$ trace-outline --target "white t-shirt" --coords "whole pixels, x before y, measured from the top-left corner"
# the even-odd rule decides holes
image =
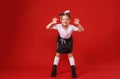
[[[53,29],[56,29],[58,32],[61,38],[66,39],[70,38],[73,31],[78,31],[78,28],[77,27],[73,25],[69,25],[67,29],[64,29],[62,25],[63,24],[57,24],[53,26]]]

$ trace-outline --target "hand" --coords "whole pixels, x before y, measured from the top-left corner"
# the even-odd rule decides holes
[[[53,18],[52,21],[53,24],[56,24],[58,19],[57,18]]]
[[[74,24],[78,25],[79,23],[80,25],[80,21],[77,17],[75,20],[74,18]]]

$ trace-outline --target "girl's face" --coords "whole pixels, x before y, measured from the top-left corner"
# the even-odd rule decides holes
[[[70,22],[70,18],[66,15],[63,15],[60,20],[62,25],[64,26],[68,26]]]

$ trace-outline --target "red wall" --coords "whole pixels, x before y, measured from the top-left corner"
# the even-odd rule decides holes
[[[0,33],[1,37],[0,42],[1,40],[0,58],[1,68],[14,67],[18,68],[22,67],[30,67],[51,66],[53,61],[53,58],[55,54],[57,31],[51,30],[46,30],[45,27],[51,20],[54,17],[58,17],[58,14],[62,12],[67,9],[71,9],[72,20],[77,17],[81,20],[81,24],[85,27],[85,32],[80,33],[76,32],[73,33],[74,43],[74,48],[73,52],[76,60],[76,64],[80,66],[81,63],[88,64],[98,63],[106,61],[108,62],[115,61],[119,60],[120,54],[119,55],[120,49],[120,9],[119,11],[120,5],[119,6],[120,1],[118,0],[16,0],[18,1],[14,0],[8,1],[10,0],[6,1],[2,1],[1,4],[1,21],[0,28],[1,26]],[[62,56],[62,62],[65,64],[67,59],[66,56]]]

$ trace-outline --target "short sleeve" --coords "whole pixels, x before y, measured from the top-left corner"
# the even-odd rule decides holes
[[[53,29],[57,29],[58,25],[57,24],[52,27]]]
[[[74,31],[78,31],[78,28],[76,26],[72,25],[73,32]]]

